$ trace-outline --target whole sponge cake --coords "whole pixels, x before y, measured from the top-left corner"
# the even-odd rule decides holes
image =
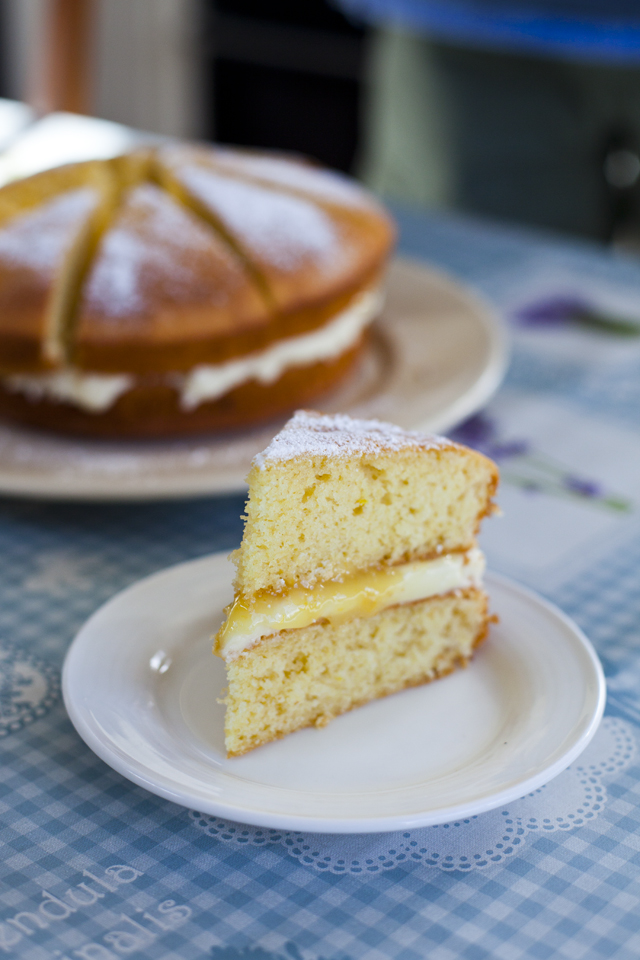
[[[335,386],[352,369],[363,349],[367,327],[381,309],[380,283],[393,240],[392,223],[376,202],[348,178],[287,158],[201,146],[171,145],[105,161],[93,161],[49,171],[0,189],[0,415],[40,426],[97,436],[157,436],[240,427],[282,414]]]
[[[359,704],[441,676],[467,660],[488,629],[487,598],[482,588],[483,558],[475,541],[481,518],[491,512],[498,479],[496,466],[481,454],[442,438],[407,432],[390,424],[299,411],[253,464],[249,477],[249,495],[243,543],[234,556],[237,568],[236,595],[215,641],[214,652],[226,660],[228,685],[225,731],[228,755],[234,756],[307,725],[320,725]]]

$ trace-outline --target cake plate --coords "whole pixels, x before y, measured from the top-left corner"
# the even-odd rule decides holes
[[[211,654],[210,635],[223,620],[223,609],[232,597],[232,568],[225,555],[219,554],[176,566],[137,583],[108,602],[84,626],[70,648],[63,670],[63,692],[67,710],[79,734],[97,755],[126,778],[160,796],[205,814],[270,828],[329,833],[385,832],[456,821],[498,807],[541,787],[572,763],[590,742],[600,722],[605,704],[605,681],[599,661],[586,636],[561,611],[524,587],[494,574],[486,577],[493,610],[500,617],[467,669],[427,685],[398,693],[343,715],[324,728],[302,730],[236,759],[226,759],[223,742],[223,707],[219,702],[225,683],[224,663]]]
[[[387,420],[407,429],[445,432],[482,407],[498,387],[505,373],[507,357],[506,336],[502,321],[488,305],[451,278],[415,262],[396,260],[388,272],[386,305],[381,317],[373,326],[369,346],[357,372],[345,386],[317,405],[324,412],[344,412],[354,416]],[[8,424],[0,424],[0,494],[79,500],[139,500],[202,496],[243,490],[252,457],[265,447],[283,423],[277,421],[254,431],[173,441],[113,442],[72,439]]]

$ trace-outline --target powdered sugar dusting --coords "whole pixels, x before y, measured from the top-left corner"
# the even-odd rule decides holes
[[[335,227],[331,220],[323,210],[303,198],[273,191],[256,184],[217,174],[196,164],[187,164],[180,168],[179,176],[193,195],[216,213],[245,248],[265,262],[284,272],[293,272],[310,259],[319,269],[329,269],[336,264],[341,249]]]
[[[364,420],[354,419],[344,414],[325,415],[310,411],[301,410],[296,412],[279,434],[277,434],[266,449],[255,457],[253,463],[262,470],[269,462],[287,460],[299,457],[319,457],[323,456],[346,457],[368,454],[374,455],[383,451],[396,451],[410,447],[423,449],[432,449],[453,446],[452,442],[442,437],[404,430],[398,426],[376,420]]]
[[[370,195],[355,182],[346,176],[336,172],[280,157],[261,156],[218,148],[215,152],[215,159],[240,173],[295,191],[299,190],[323,200],[352,208],[370,208],[376,205]]]
[[[132,191],[118,218],[103,237],[98,255],[85,287],[85,308],[110,317],[125,317],[144,314],[149,306],[149,296],[162,284],[164,298],[179,302],[193,298],[193,291],[203,284],[199,274],[194,268],[194,257],[214,255],[218,260],[227,255],[214,233],[163,191],[151,184],[142,184]],[[208,284],[206,293],[209,300],[223,302],[227,297],[222,285]]]
[[[56,270],[60,262],[84,225],[88,216],[97,203],[97,192],[87,187],[66,192],[52,200],[12,219],[0,230],[0,262],[11,267],[31,270],[40,274],[51,274]]]

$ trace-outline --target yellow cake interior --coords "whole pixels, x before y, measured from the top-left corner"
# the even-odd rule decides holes
[[[466,662],[487,631],[487,599],[482,586],[484,560],[475,540],[481,518],[491,511],[497,480],[496,466],[480,454],[444,439],[407,433],[391,425],[299,412],[252,465],[244,539],[234,557],[237,567],[236,596],[217,635],[213,652],[226,660],[228,684],[225,732],[228,755],[235,756],[308,725],[322,725],[341,713],[370,700],[435,678]]]

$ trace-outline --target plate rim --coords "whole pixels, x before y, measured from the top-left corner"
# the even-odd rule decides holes
[[[488,796],[427,812],[407,815],[356,818],[352,817],[318,817],[256,810],[213,799],[206,803],[189,796],[176,785],[170,786],[132,768],[106,740],[101,740],[74,699],[71,676],[75,658],[94,619],[103,615],[107,608],[120,602],[122,598],[154,580],[189,566],[228,558],[227,552],[219,552],[168,567],[142,578],[120,591],[99,607],[78,631],[66,654],[62,671],[62,691],[65,708],[76,731],[88,747],[102,760],[123,777],[162,798],[198,812],[260,827],[310,833],[385,833],[440,824],[486,812],[528,794],[549,782],[565,770],[579,756],[592,740],[603,717],[606,700],[606,683],[601,663],[593,646],[579,626],[555,604],[520,582],[498,573],[488,572],[485,579],[489,590],[492,582],[542,608],[556,619],[573,635],[592,670],[595,690],[591,712],[582,731],[559,758],[533,775]],[[145,769],[140,761],[131,756],[131,762]]]
[[[205,473],[173,474],[169,480],[157,477],[132,483],[127,477],[119,487],[117,477],[107,474],[87,478],[72,490],[65,488],[70,477],[44,473],[24,474],[11,470],[5,471],[0,455],[0,495],[49,501],[123,503],[147,502],[165,500],[194,499],[245,492],[246,484],[240,482],[236,471],[213,467]],[[448,271],[419,258],[397,253],[390,263],[420,271],[431,281],[446,287],[459,302],[465,302],[487,338],[487,361],[474,382],[453,401],[430,417],[415,420],[406,429],[443,434],[483,407],[497,391],[505,376],[510,356],[510,340],[506,320],[498,308],[476,288]],[[47,442],[56,440],[57,436],[9,423],[10,428],[37,445],[39,432]],[[89,457],[93,449],[94,441],[60,436],[61,441],[68,440],[82,445],[86,442]],[[183,439],[207,443],[205,436]],[[274,423],[274,431],[279,427]]]

